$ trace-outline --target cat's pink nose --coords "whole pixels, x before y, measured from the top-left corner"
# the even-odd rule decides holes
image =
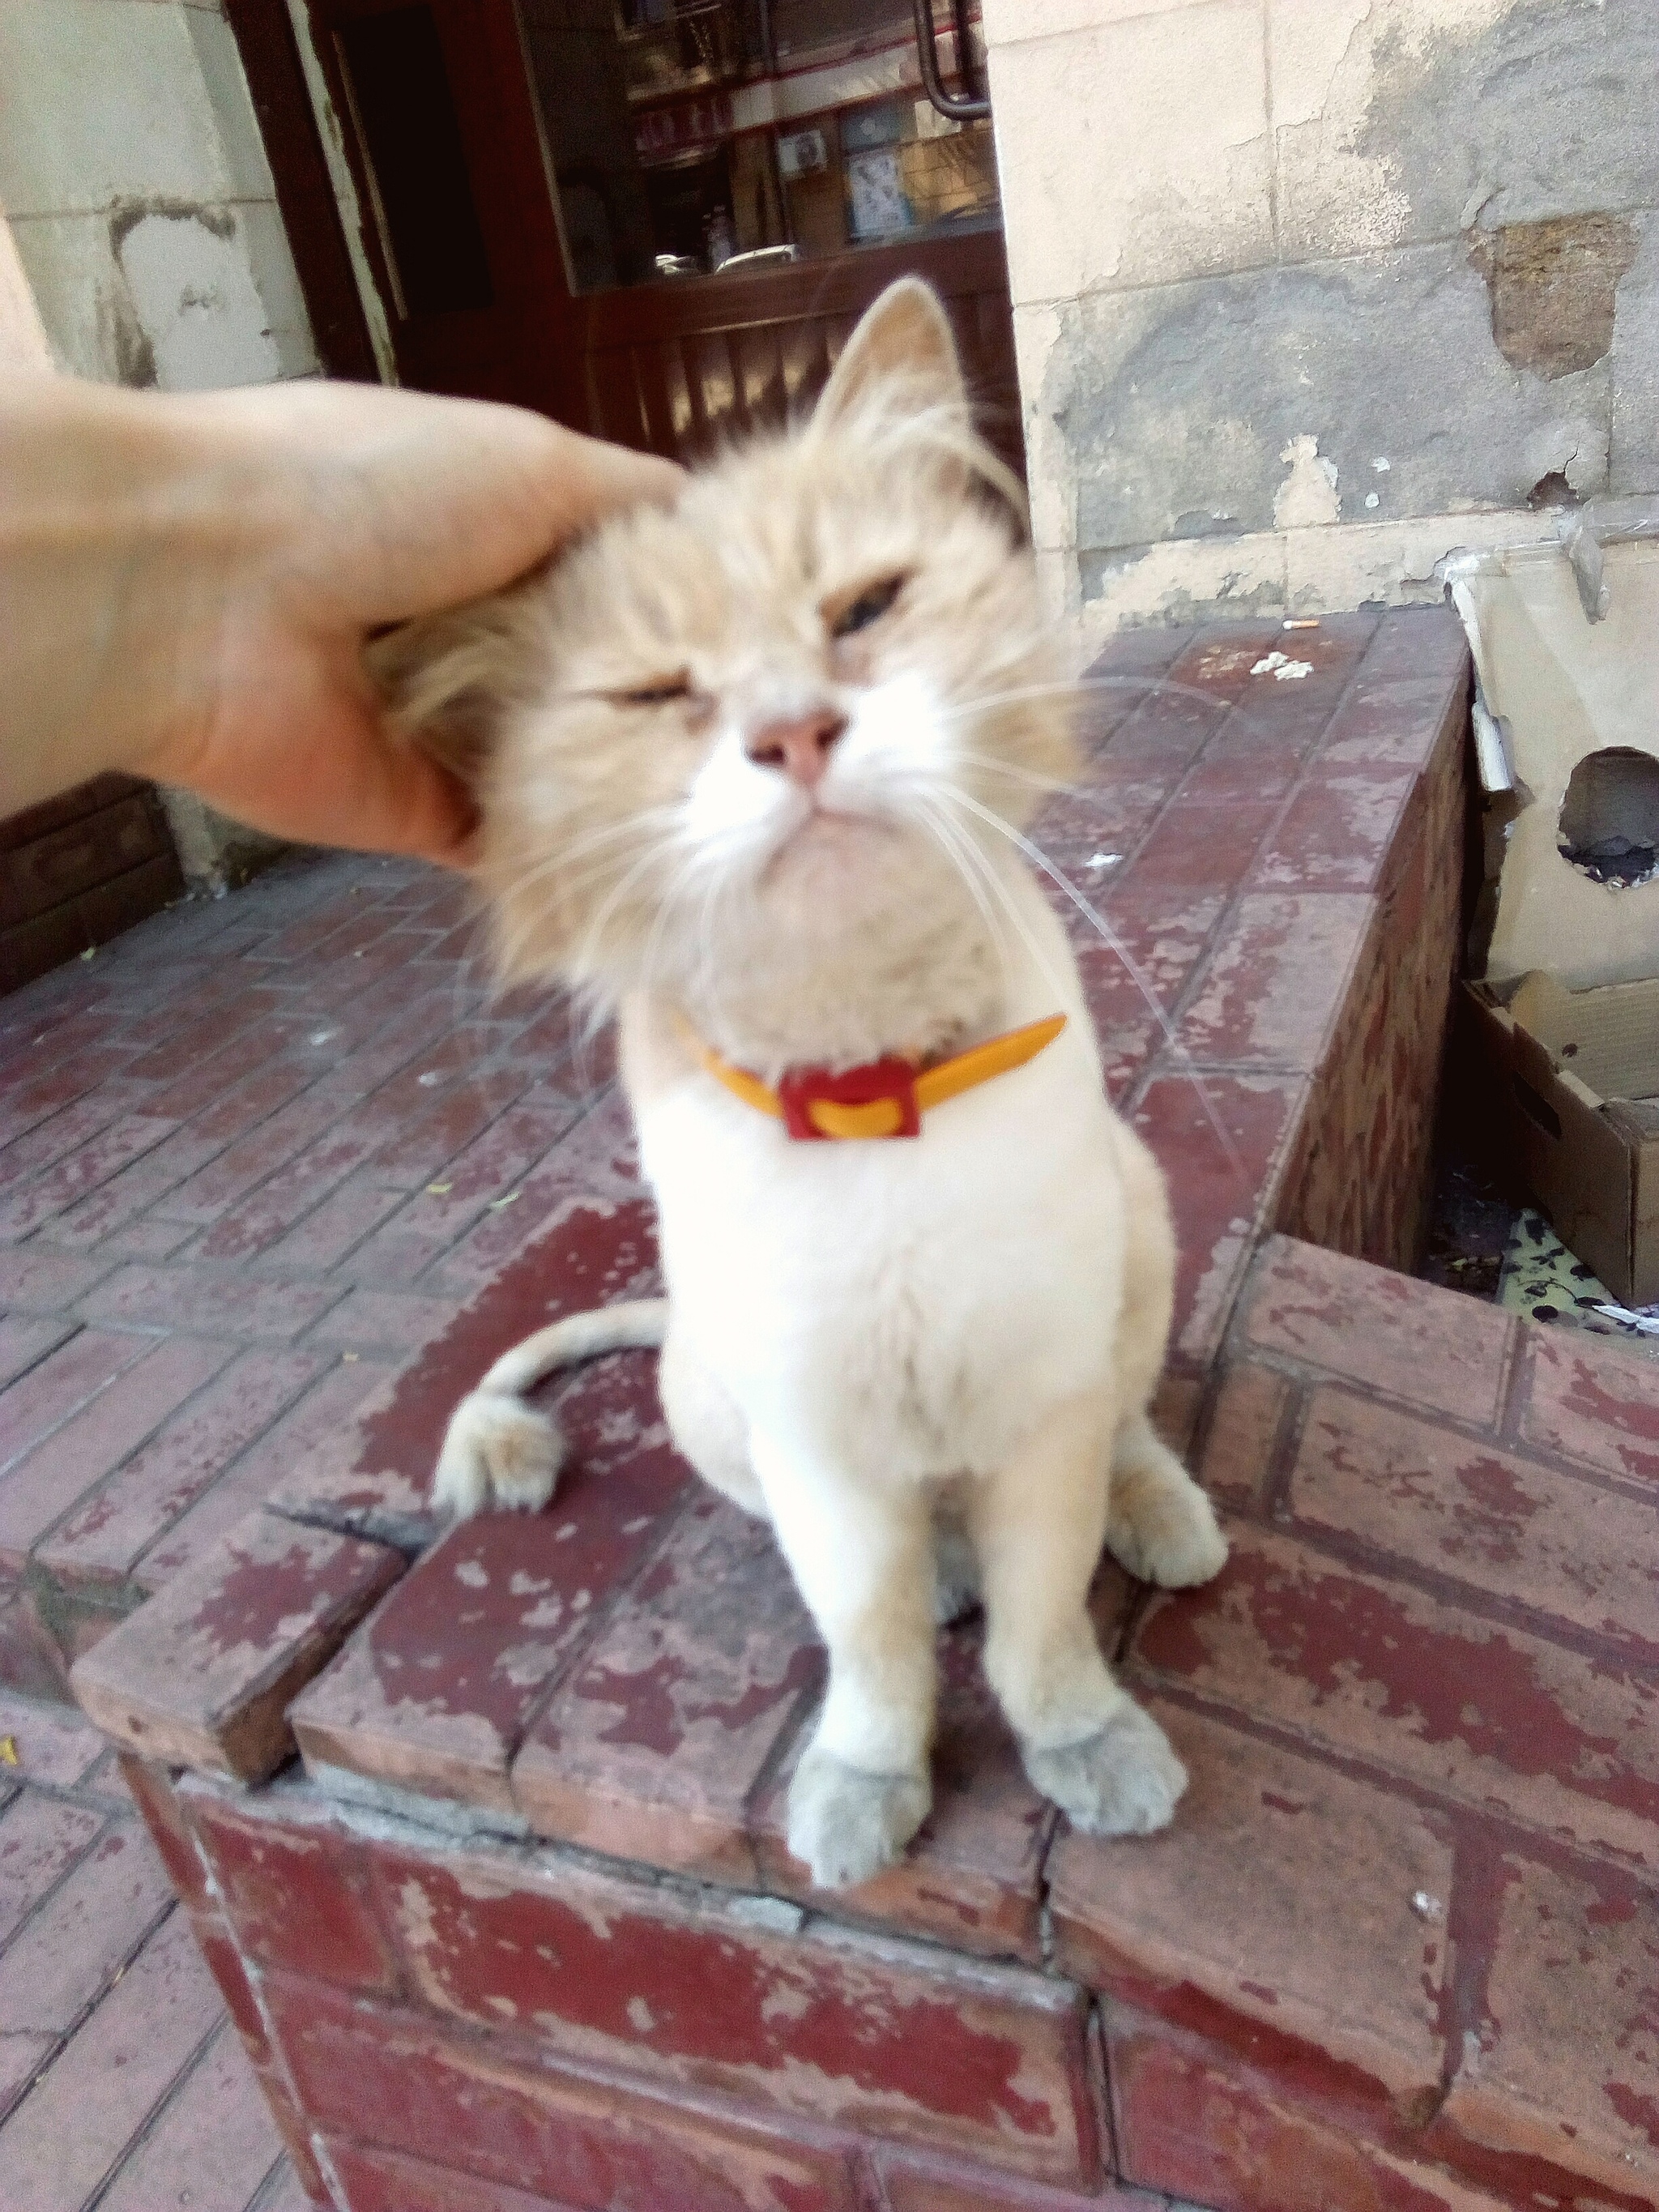
[[[766,723],[750,732],[744,747],[750,758],[759,765],[778,768],[805,789],[814,787],[826,772],[831,750],[847,726],[846,718],[833,709],[826,708],[799,717]]]

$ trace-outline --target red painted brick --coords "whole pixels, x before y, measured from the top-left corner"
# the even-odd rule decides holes
[[[41,1535],[100,1480],[143,1443],[165,1419],[219,1372],[230,1355],[230,1347],[178,1337],[156,1345],[84,1409],[9,1468],[0,1486],[0,1561],[19,1565]]]
[[[654,1262],[653,1214],[640,1194],[636,1149],[621,1094],[611,1093],[578,1122],[548,1161],[525,1179],[513,1206],[488,1213],[445,1258],[434,1287],[462,1296],[486,1286],[522,1253],[533,1237],[552,1257],[569,1255],[571,1283],[586,1279],[587,1302],[626,1294],[603,1285],[622,1277],[628,1258],[620,1227],[630,1230],[636,1253],[635,1272]],[[606,1255],[602,1273],[592,1269],[589,1251]]]
[[[211,1911],[204,1863],[186,1823],[173,1779],[166,1768],[129,1753],[120,1753],[119,1770],[126,1789],[137,1806],[175,1892],[194,1914]]]
[[[617,2068],[670,2089],[711,2091],[816,2123],[949,2150],[1037,2179],[1075,2185],[1094,2179],[1096,2151],[1081,2080],[1082,2008],[1077,1991],[1024,1969],[969,1962],[933,1948],[854,1935],[820,1924],[785,1935],[772,1919],[781,1908],[614,1881],[561,1856],[504,1865],[499,1854],[458,1850],[429,1857],[386,1850],[376,1855],[382,1893],[416,1992],[437,2010],[496,2031],[528,2033],[569,2061]]]
[[[490,1125],[458,1156],[436,1170],[433,1183],[422,1188],[358,1255],[357,1270],[361,1274],[404,1279],[417,1273],[458,1238],[487,1205],[501,1206],[508,1198],[515,1207],[523,1201],[513,1194],[538,1162],[542,1161],[582,1109],[579,1096],[539,1084]]]
[[[282,1806],[252,1800],[245,1808],[226,1792],[195,1776],[179,1784],[177,1804],[211,1868],[223,1913],[245,1954],[260,1968],[279,1968],[353,1992],[392,1993],[398,1984],[397,1968],[374,1915],[366,1853],[324,1806],[307,1820],[283,1820]]]
[[[746,1802],[775,1747],[822,1673],[814,1632],[767,1524],[747,1517],[723,1498],[699,1494],[664,1547],[620,1601],[576,1671],[543,1713],[513,1767],[512,1795],[538,1832],[624,1856],[749,1883],[757,1873],[745,1822]]]
[[[52,1352],[74,1332],[75,1324],[62,1317],[31,1317],[24,1315],[0,1314],[0,1389],[3,1389]]]
[[[443,2166],[340,2140],[325,2145],[332,2172],[348,2212],[579,2212],[566,2198],[556,2200],[496,2182],[484,2182]]]
[[[1266,1246],[1250,1293],[1245,1329],[1252,1344],[1467,1421],[1489,1424],[1498,1418],[1515,1325],[1508,1315],[1479,1301],[1309,1245],[1277,1237]]]
[[[1111,1998],[1231,2047],[1289,2089],[1385,2105],[1420,2118],[1438,2099],[1443,2045],[1438,2016],[1453,1859],[1448,1835],[1408,1802],[1161,1700],[1154,1709],[1192,1777],[1173,1826],[1157,1837],[1115,1844],[1065,1832],[1048,1860],[1059,1968]],[[1418,1895],[1436,1900],[1427,1918],[1413,1904]]]
[[[15,1382],[0,1398],[0,1468],[9,1466],[108,1386],[117,1376],[155,1348],[141,1339],[84,1329]]]
[[[572,1455],[553,1504],[537,1516],[487,1513],[452,1530],[409,1574],[396,1593],[295,1704],[289,1719],[308,1765],[332,1765],[470,1802],[514,1809],[507,1770],[525,1726],[556,1673],[591,1624],[596,1604],[632,1573],[680,1500],[690,1477],[669,1445],[646,1362],[618,1358],[589,1371],[560,1402]]]
[[[1199,1473],[1203,1487],[1213,1498],[1234,1512],[1254,1516],[1262,1509],[1273,1468],[1277,1439],[1291,1391],[1282,1376],[1249,1362],[1229,1369],[1217,1397]]]
[[[1484,2009],[1435,2130],[1435,2148],[1495,2192],[1517,2203],[1541,2202],[1556,2194],[1577,2203],[1587,2187],[1597,2202],[1659,2203],[1659,1896],[1619,1869],[1583,1862],[1555,1869],[1510,1854],[1499,1862],[1496,1948],[1484,1993]]]
[[[264,1504],[278,1486],[312,1450],[338,1436],[364,1399],[384,1380],[388,1370],[380,1363],[360,1360],[331,1367],[304,1397],[254,1445],[243,1454],[139,1559],[133,1571],[136,1581],[149,1590],[196,1562],[252,1509]]]
[[[52,2053],[55,2039],[43,2035],[21,2036],[0,2038],[0,2119],[3,2118]]]
[[[1659,1692],[1649,1671],[1635,1670],[1483,1619],[1411,1587],[1358,1572],[1288,1539],[1235,1523],[1229,1565],[1202,1590],[1154,1598],[1135,1635],[1136,1664],[1292,1728],[1334,1752],[1389,1766],[1423,1787],[1620,1853],[1634,1864],[1659,1869]]]
[[[810,2130],[803,2140],[755,2115],[713,2111],[705,2102],[650,2095],[640,2086],[551,2064],[531,2046],[507,2041],[489,2050],[416,2014],[374,2007],[275,1975],[267,1991],[279,2041],[306,2106],[330,2136],[345,2129],[394,2153],[444,2163],[485,2183],[513,2185],[603,2212],[862,2212],[846,2154]]]
[[[1363,895],[1341,892],[1249,893],[1241,898],[1216,943],[1206,972],[1180,1026],[1181,1042],[1200,1063],[1311,1073],[1320,1066],[1376,925],[1376,902]]]
[[[1300,890],[1374,891],[1381,886],[1406,827],[1407,813],[1419,796],[1419,777],[1413,768],[1356,767],[1321,763],[1300,785],[1252,872],[1252,886]]]
[[[1108,2182],[1102,2189],[1079,2194],[964,2167],[951,2160],[884,2154],[880,2160],[881,2183],[887,2212],[1170,2212],[1164,2198]]]
[[[130,1819],[114,1822],[68,1875],[45,1911],[37,1912],[14,1937],[0,1960],[0,2036],[9,2033],[64,2033],[111,1981],[172,1904],[172,1886],[142,1826]]]
[[[1469,2187],[1437,2163],[1393,2154],[1355,2131],[1341,2115],[1325,2116],[1283,2095],[1272,2078],[1116,2008],[1108,2023],[1119,2160],[1126,2179],[1230,2212],[1513,2212],[1513,2207]]]
[[[185,1915],[176,1912],[159,1930],[33,2091],[0,2127],[0,2166],[12,2201],[20,2205],[82,2204],[97,2190],[220,2016],[217,1994],[191,1938]]]
[[[1218,1346],[1257,1238],[1273,1213],[1308,1100],[1308,1086],[1303,1079],[1278,1075],[1162,1072],[1162,1062],[1130,1118],[1157,1155],[1167,1179],[1177,1243],[1177,1275],[1172,1345],[1186,1358],[1206,1366]]]
[[[58,1160],[47,1173],[30,1176],[23,1187],[15,1187],[0,1203],[0,1237],[21,1238],[71,1206],[101,1182],[168,1136],[176,1125],[171,1121],[150,1115],[124,1114],[88,1141]]]
[[[293,1753],[285,1710],[297,1689],[324,1665],[357,1620],[403,1571],[402,1557],[382,1547],[256,1513],[77,1662],[71,1680],[82,1707],[105,1732],[147,1757],[261,1780]]]
[[[157,2212],[157,2207],[179,2205],[223,2206],[227,2212],[240,2212],[282,2153],[282,2145],[254,2074],[235,2035],[226,2027],[202,2054],[152,2130],[123,2163],[113,2186],[100,2203],[100,2212]]]
[[[1137,893],[1187,886],[1229,892],[1249,874],[1258,850],[1279,810],[1275,800],[1206,802],[1187,799],[1183,790],[1164,812],[1135,856],[1124,880]]]
[[[341,1297],[344,1285],[264,1281],[243,1276],[234,1278],[234,1300],[227,1297],[227,1278],[205,1270],[131,1265],[121,1267],[82,1303],[90,1319],[123,1322],[153,1329],[234,1330],[239,1337],[289,1341],[313,1322]]]
[[[169,1258],[197,1233],[186,1227],[166,1223],[155,1216],[133,1221],[98,1239],[99,1256],[112,1265],[121,1259],[157,1263]]]
[[[264,1263],[272,1267],[319,1272],[337,1267],[404,1202],[400,1194],[376,1183],[369,1169],[361,1169],[345,1176],[293,1226],[261,1247]],[[226,1217],[205,1238],[200,1249],[205,1256],[209,1242],[230,1230],[232,1218]]]
[[[1523,1333],[1532,1363],[1530,1399],[1522,1419],[1522,1433],[1526,1440],[1613,1475],[1648,1483],[1659,1482],[1659,1373],[1620,1347],[1557,1329],[1528,1327]]]
[[[316,1340],[353,1346],[385,1347],[413,1352],[453,1325],[459,1311],[453,1301],[412,1293],[388,1291],[356,1287],[319,1321],[312,1334]]]
[[[222,1997],[264,2099],[264,2106],[285,2146],[292,2169],[297,2170],[291,2185],[294,2202],[308,2201],[336,2212],[336,2205],[316,2162],[309,2125],[295,2103],[287,2076],[270,2045],[264,2009],[235,1943],[222,1917],[213,1911],[192,1912],[191,1923],[197,1943]],[[278,2199],[261,2201],[258,2212],[272,2212],[275,2203],[289,2201],[286,2192]]]
[[[0,1303],[10,1310],[52,1314],[72,1305],[107,1272],[101,1264],[75,1257],[46,1246],[33,1244],[20,1249],[0,1249]]]
[[[1640,1499],[1601,1487],[1340,1390],[1322,1388],[1310,1398],[1287,1499],[1297,1522],[1358,1540],[1365,1546],[1605,1638],[1638,1662],[1659,1662],[1659,1493]]]
[[[342,1101],[314,1084],[227,1146],[216,1158],[159,1201],[157,1210],[168,1218],[203,1226],[214,1223],[233,1204],[288,1163],[340,1117]]]
[[[140,1555],[222,1474],[231,1461],[284,1410],[318,1375],[323,1363],[318,1354],[261,1348],[244,1353],[129,1458],[69,1516],[39,1547],[40,1559],[61,1575],[120,1580],[131,1574]]]
[[[130,1095],[112,1086],[75,1100],[0,1149],[0,1188],[9,1197],[21,1194],[31,1181],[49,1172],[55,1164],[97,1138],[131,1102]]]
[[[9,1770],[15,1779],[64,1788],[80,1787],[106,1748],[96,1729],[70,1704],[43,1702],[0,1688],[0,1736],[10,1736],[19,1762],[15,1770]]]
[[[4,1943],[38,1903],[61,1880],[94,1838],[101,1824],[99,1814],[30,1791],[9,1804],[0,1816],[0,1943]]]

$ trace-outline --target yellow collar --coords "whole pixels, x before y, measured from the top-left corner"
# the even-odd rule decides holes
[[[738,1099],[765,1115],[784,1121],[791,1138],[804,1140],[868,1139],[919,1135],[921,1113],[1032,1060],[1062,1031],[1067,1018],[1061,1013],[1010,1031],[920,1072],[909,1060],[895,1055],[836,1073],[813,1067],[788,1070],[775,1089],[699,1043],[696,1048],[703,1067]]]

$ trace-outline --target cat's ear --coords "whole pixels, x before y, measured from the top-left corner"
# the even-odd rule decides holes
[[[834,425],[872,402],[896,396],[906,410],[942,405],[967,411],[967,393],[951,325],[935,292],[921,279],[905,276],[891,284],[868,308],[848,339],[818,402],[813,421],[819,425]]]
[[[474,789],[478,786],[507,714],[523,691],[525,676],[532,663],[533,587],[520,586],[463,607],[413,621],[386,633],[366,646],[362,660],[388,723],[399,740],[418,745]]]

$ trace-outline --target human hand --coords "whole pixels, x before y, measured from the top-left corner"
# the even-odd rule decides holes
[[[283,837],[464,861],[474,814],[462,787],[426,757],[390,742],[360,660],[364,636],[374,629],[459,603],[505,584],[605,512],[641,499],[672,497],[680,477],[672,465],[584,438],[521,410],[346,384],[304,383],[204,395],[139,395],[49,378],[26,378],[0,389],[0,815],[111,768],[185,786],[239,820]]]

